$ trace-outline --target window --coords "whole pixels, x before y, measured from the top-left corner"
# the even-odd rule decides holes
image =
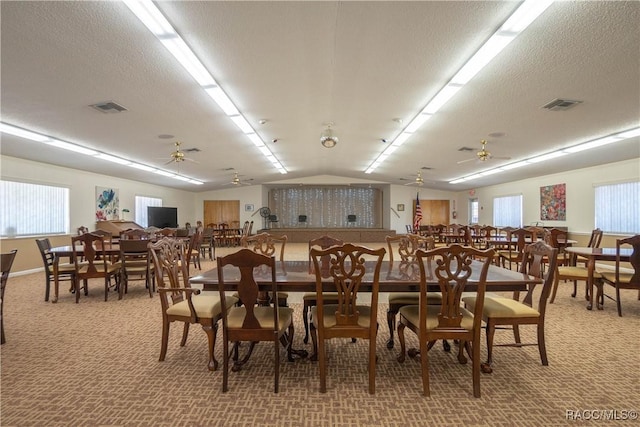
[[[158,198],[142,196],[135,196],[135,222],[139,225],[144,228],[148,227],[148,220],[147,207],[162,207],[162,199]]]
[[[640,211],[638,208],[640,205],[640,181],[602,185],[595,186],[595,227],[601,229],[604,233],[627,234],[640,234]]]
[[[522,227],[522,195],[516,195],[512,196],[496,197],[493,201],[493,226],[498,227],[505,227],[509,226],[518,228]]]
[[[0,188],[0,232],[2,237],[61,234],[69,234],[70,225],[69,188],[2,180]]]
[[[469,199],[469,223],[474,224],[478,224],[479,220],[479,203],[477,198],[473,199]]]

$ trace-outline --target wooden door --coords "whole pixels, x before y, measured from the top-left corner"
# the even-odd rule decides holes
[[[210,223],[216,223],[216,224],[224,222],[228,224],[232,223],[239,223],[240,217],[240,200],[205,200],[203,210],[203,223],[205,226]]]
[[[449,200],[420,200],[420,204],[422,212],[422,225],[435,225],[440,224],[449,225]],[[414,218],[415,216],[415,200],[414,202]]]

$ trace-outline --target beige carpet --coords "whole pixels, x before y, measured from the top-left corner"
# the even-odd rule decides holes
[[[470,365],[458,365],[454,352],[446,354],[438,343],[429,353],[431,368],[431,398],[422,397],[418,360],[396,361],[397,350],[387,351],[386,305],[380,306],[381,327],[377,345],[379,357],[375,397],[367,393],[366,350],[364,341],[335,340],[330,343],[328,393],[319,394],[317,364],[304,359],[288,364],[282,351],[280,393],[273,394],[272,346],[259,344],[251,361],[241,372],[230,374],[230,392],[221,394],[221,371],[210,373],[206,368],[206,338],[200,327],[192,327],[186,347],[179,347],[181,328],[172,329],[166,362],[158,362],[161,328],[159,298],[150,299],[141,281],[134,284],[120,302],[114,292],[105,303],[100,282],[91,283],[89,295],[76,304],[63,283],[58,304],[44,303],[44,278],[42,273],[10,278],[6,292],[5,315],[6,344],[1,347],[1,395],[0,422],[2,426],[240,426],[263,425],[286,426],[405,426],[454,425],[539,426],[574,424],[566,419],[566,410],[640,410],[640,303],[635,292],[623,292],[623,318],[618,318],[613,301],[605,300],[605,311],[586,311],[584,297],[570,298],[570,285],[561,286],[555,303],[549,306],[547,324],[548,367],[541,366],[536,347],[495,349],[494,373],[481,378],[482,398],[473,399]],[[300,295],[290,295],[296,314],[295,347],[311,349],[303,344]],[[287,256],[304,256],[306,245],[289,245]],[[497,333],[498,342],[511,341],[512,333],[505,331]],[[523,332],[523,340],[534,340],[535,332],[529,329]],[[217,340],[217,358],[221,360],[221,340]],[[213,268],[213,262],[205,262],[202,269]],[[416,343],[411,333],[407,334],[411,343]]]

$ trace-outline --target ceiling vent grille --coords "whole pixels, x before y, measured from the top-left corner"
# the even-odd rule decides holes
[[[185,149],[182,151],[192,153],[196,152],[200,152],[201,150],[198,148],[187,148],[189,149]]]
[[[475,149],[470,147],[462,146],[464,147],[459,148],[458,151],[463,152],[470,152],[475,151]]]
[[[541,107],[553,111],[564,111],[569,109],[582,102],[583,101],[572,100],[560,99],[556,99]]]
[[[128,110],[126,108],[112,101],[106,101],[108,102],[103,102],[91,105],[95,109],[104,113],[117,113],[122,112]]]

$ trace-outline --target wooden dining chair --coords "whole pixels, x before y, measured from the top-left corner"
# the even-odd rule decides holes
[[[149,240],[150,236],[148,232],[142,229],[129,229],[124,231],[120,235],[120,240]]]
[[[69,281],[71,284],[71,290],[75,289],[73,286],[75,270],[75,264],[67,262],[61,263],[50,250],[51,248],[50,240],[47,238],[36,239],[36,243],[42,258],[44,266],[45,278],[45,301],[49,301],[51,284],[53,280],[56,290],[60,281]],[[55,265],[57,261],[57,266]]]
[[[0,254],[0,344],[4,344],[6,341],[4,329],[4,321],[3,308],[5,300],[5,289],[14,260],[17,253],[16,249],[9,252]]]
[[[293,361],[292,346],[294,335],[293,310],[287,307],[280,307],[276,304],[264,305],[258,305],[259,288],[254,276],[254,269],[261,267],[269,269],[271,282],[270,291],[274,294],[278,293],[276,281],[275,257],[263,255],[245,248],[229,255],[217,258],[217,267],[219,291],[223,315],[222,319],[223,339],[223,379],[222,392],[228,392],[228,378],[231,355],[228,343],[233,342],[233,361],[238,362],[238,342],[243,341],[248,341],[252,343],[248,354],[240,363],[234,363],[234,369],[238,370],[248,360],[248,356],[253,349],[253,343],[264,341],[274,342],[274,392],[279,393],[279,368],[280,362],[279,347],[281,342],[287,347],[287,361]],[[240,274],[240,279],[237,285],[237,291],[243,306],[234,306],[225,302],[226,288],[225,276],[229,267],[235,268]]]
[[[519,228],[510,231],[507,235],[508,250],[498,250],[497,255],[501,263],[502,267],[506,268],[508,263],[508,268],[511,269],[514,263],[518,269],[522,259],[524,247],[533,241],[533,232],[523,228]],[[515,239],[515,241],[511,243],[510,239]]]
[[[308,244],[309,250],[309,273],[313,275],[315,270],[314,268],[310,253],[312,247],[319,247],[322,249],[326,249],[333,246],[345,244],[342,240],[326,235],[325,235],[318,238],[309,240]],[[306,345],[309,340],[309,319],[308,319],[310,307],[317,305],[316,292],[308,292],[303,294],[303,322],[305,330],[305,335],[303,341]],[[337,292],[332,295],[325,293],[325,302],[332,301],[337,304],[338,300],[338,296]],[[323,266],[329,262],[329,258],[327,255],[322,262]],[[330,299],[333,295],[334,299]]]
[[[577,294],[577,281],[585,281],[585,299],[590,301],[588,282],[589,276],[588,269],[586,265],[586,259],[578,256],[572,256],[567,261],[566,265],[559,265],[555,275],[553,289],[549,303],[552,304],[555,300],[558,287],[560,281],[572,281],[574,289],[571,296],[575,298]],[[588,248],[599,248],[603,234],[602,230],[597,228],[592,231],[588,244]],[[596,282],[601,279],[601,275],[598,271],[593,271],[593,278]]]
[[[612,286],[615,289],[616,297],[614,298],[604,293],[603,295],[612,300],[616,301],[618,314],[622,318],[622,312],[620,294],[620,289],[629,289],[638,291],[640,296],[640,235],[636,235],[631,237],[616,240],[616,254],[615,271],[600,269],[601,283]],[[629,263],[631,267],[631,271],[623,271],[625,264],[621,262],[621,249],[626,247],[632,248],[632,252]],[[602,293],[600,290],[603,286],[599,286],[599,293]]]
[[[487,362],[481,366],[483,372],[488,373],[492,372],[492,354],[494,346],[507,346],[518,347],[534,345],[538,346],[541,362],[543,366],[548,366],[545,338],[545,318],[547,302],[551,291],[557,259],[558,249],[541,241],[527,245],[524,249],[519,272],[543,279],[542,289],[537,295],[537,303],[534,307],[536,284],[530,284],[521,301],[519,291],[515,291],[512,298],[491,294],[486,295],[481,315],[486,324]],[[500,326],[509,326],[513,329],[514,343],[502,344],[494,344],[495,330]],[[535,325],[537,329],[537,343],[522,343],[519,329],[520,325]],[[470,296],[462,299],[466,306],[470,308],[474,314],[480,313],[475,311],[477,296]],[[548,266],[545,273],[544,261]]]
[[[385,236],[389,257],[389,272],[393,267],[397,252],[402,268],[410,269],[412,264],[417,265],[416,253],[418,249],[430,250],[435,248],[435,239],[433,236],[425,237],[413,234],[405,235]],[[389,338],[386,345],[388,349],[394,348],[394,332],[396,328],[396,316],[400,308],[406,305],[418,304],[419,292],[392,292],[388,294],[388,299],[387,322],[389,330]],[[441,293],[437,292],[429,292],[427,296],[429,304],[440,304],[441,298]],[[445,348],[448,349],[448,344],[445,344]]]
[[[376,347],[379,277],[383,258],[386,252],[385,248],[373,249],[347,243],[343,245],[323,249],[311,248],[310,255],[313,261],[316,280],[316,306],[311,307],[311,332],[314,349],[312,360],[318,359],[320,378],[320,393],[326,393],[327,365],[325,347],[325,341],[334,338],[360,338],[369,340],[368,370],[369,374],[369,394],[375,394]],[[373,275],[371,289],[371,305],[358,304],[357,298],[363,278],[366,273]],[[327,278],[332,279],[331,293],[338,292],[338,304],[325,304],[323,283]],[[366,265],[365,257],[371,259],[370,266]],[[323,263],[324,257],[329,257],[328,263]]]
[[[84,292],[85,296],[88,295],[88,280],[96,278],[100,278],[104,280],[104,300],[108,301],[108,293],[111,286],[111,278],[115,279],[115,287],[119,286],[119,282],[120,262],[112,263],[107,253],[107,249],[109,245],[108,236],[91,233],[71,237],[71,246],[73,247],[74,257],[73,255],[75,269],[74,278],[74,287],[76,303],[79,303],[80,293],[80,282],[82,279]],[[80,261],[81,256],[84,256],[84,261]]]
[[[202,295],[199,289],[191,288],[188,278],[184,256],[184,244],[181,240],[169,237],[164,237],[149,246],[154,266],[157,283],[157,289],[160,299],[162,315],[162,325],[161,348],[159,361],[165,361],[167,352],[170,327],[173,322],[183,322],[183,332],[180,347],[185,346],[188,338],[189,326],[193,324],[200,324],[208,339],[208,369],[213,372],[218,366],[218,362],[215,357],[215,345],[218,322],[221,318],[222,306],[218,295]],[[237,298],[230,296],[225,296],[224,301],[226,307],[237,303]]]
[[[120,274],[119,299],[122,299],[124,294],[128,292],[128,285],[130,281],[139,280],[144,281],[149,293],[151,299],[155,288],[155,269],[149,254],[148,246],[151,240],[131,239],[121,239],[119,243],[120,253]]]
[[[215,235],[215,228],[208,226],[202,231],[202,242],[200,247],[201,257],[206,257],[207,253],[210,260],[214,260],[216,259],[215,255],[215,251],[216,247],[214,233]]]
[[[456,244],[427,251],[417,250],[416,255],[420,271],[420,291],[419,304],[404,306],[399,310],[400,320],[397,331],[401,349],[397,359],[400,363],[404,362],[406,353],[405,328],[409,328],[418,336],[423,390],[423,395],[430,396],[428,351],[434,344],[436,340],[459,340],[458,361],[466,364],[466,359],[463,354],[463,348],[472,360],[473,395],[480,398],[480,335],[483,318],[472,314],[482,312],[485,294],[487,273],[494,254],[494,249],[481,250]],[[440,306],[427,304],[427,277],[437,280],[442,297]],[[478,279],[474,279],[476,300],[471,312],[461,306],[462,293],[468,291],[467,284],[472,274]],[[408,354],[413,357],[417,352],[413,351]]]

